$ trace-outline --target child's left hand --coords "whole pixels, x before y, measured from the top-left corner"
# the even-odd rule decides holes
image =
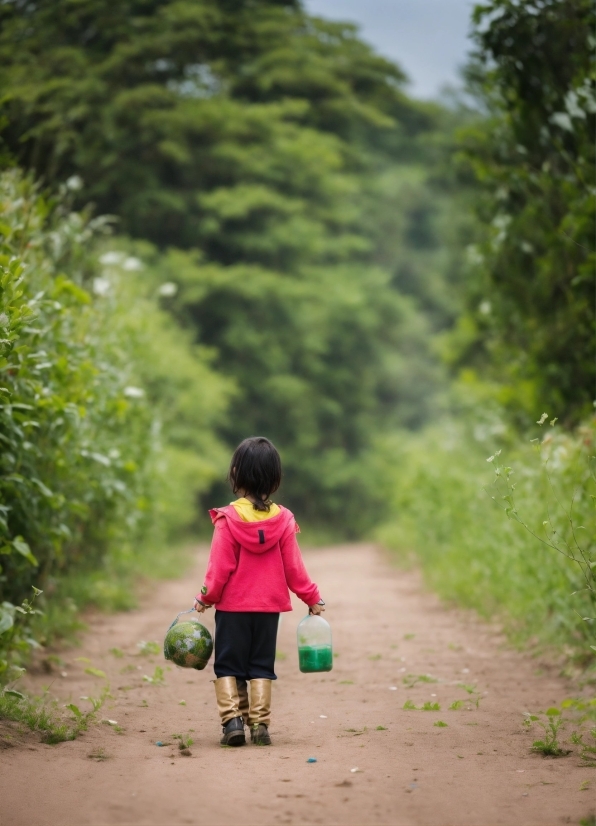
[[[210,608],[211,606],[206,605],[202,604],[199,600],[195,598],[194,603],[194,608],[197,612],[202,613],[207,609],[205,608]]]

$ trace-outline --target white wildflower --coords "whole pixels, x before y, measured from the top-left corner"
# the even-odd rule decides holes
[[[81,177],[77,175],[71,175],[66,181],[66,188],[72,191],[76,191],[80,190],[83,186],[83,181]]]
[[[124,257],[124,253],[117,251],[110,251],[103,254],[99,257],[99,262],[104,265],[111,266],[120,264]]]
[[[123,269],[127,271],[137,271],[142,270],[143,266],[142,262],[138,258],[130,256],[126,258],[122,265]]]
[[[173,282],[165,282],[160,286],[158,290],[158,294],[163,297],[170,297],[176,295],[178,291],[178,286]]]
[[[109,293],[111,288],[111,284],[109,280],[105,278],[101,277],[96,277],[93,281],[93,291],[96,295],[101,296],[105,296]]]
[[[131,398],[143,398],[145,395],[145,391],[141,388],[133,386],[129,386],[124,388],[123,392],[126,397]]]

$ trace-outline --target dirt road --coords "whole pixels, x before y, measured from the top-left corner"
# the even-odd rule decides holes
[[[368,545],[350,545],[305,553],[308,568],[327,600],[336,656],[333,672],[306,676],[298,671],[295,638],[296,624],[304,614],[301,606],[282,618],[271,730],[274,747],[220,748],[211,667],[200,673],[173,668],[165,671],[165,685],[146,682],[163,658],[139,655],[139,641],[160,640],[175,614],[188,606],[201,583],[207,553],[200,551],[196,570],[185,581],[166,583],[136,612],[95,619],[80,648],[66,651],[55,677],[32,675],[28,683],[38,692],[53,679],[52,692],[84,707],[83,695],[98,695],[105,680],[84,670],[92,668],[106,672],[112,696],[99,714],[118,723],[94,726],[78,740],[53,746],[29,742],[0,752],[0,821],[3,826],[117,826],[167,826],[181,824],[216,826],[291,824],[426,826],[547,826],[577,822],[593,808],[596,779],[573,755],[553,761],[529,753],[534,735],[521,727],[522,711],[546,708],[570,695],[572,688],[554,676],[536,675],[536,662],[505,647],[497,631],[447,609],[421,589],[416,575],[395,571],[379,551]],[[460,710],[448,710],[451,703],[471,697],[458,683],[477,686],[480,706],[466,701]],[[193,737],[192,756],[180,756],[173,734]],[[439,702],[441,711],[402,710],[408,698],[416,705]],[[437,680],[407,687],[408,675],[430,675]]]

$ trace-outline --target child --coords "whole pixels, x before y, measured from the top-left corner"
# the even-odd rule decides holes
[[[223,729],[222,745],[239,746],[245,743],[244,724],[250,725],[251,741],[259,745],[271,745],[269,732],[272,680],[277,680],[274,669],[279,612],[292,611],[288,588],[308,605],[310,613],[319,614],[324,610],[318,589],[307,574],[296,539],[299,529],[291,512],[271,502],[269,498],[281,484],[281,459],[274,445],[263,436],[244,439],[232,457],[228,478],[233,490],[240,498],[228,506],[210,511],[214,532],[204,585],[193,606],[201,613],[215,605],[215,691]],[[250,700],[246,682],[250,680]]]

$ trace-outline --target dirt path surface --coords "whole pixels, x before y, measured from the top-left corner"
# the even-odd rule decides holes
[[[122,732],[107,724],[94,726],[78,740],[51,746],[36,743],[0,751],[0,822],[3,826],[144,825],[197,824],[215,826],[294,824],[424,826],[544,826],[580,822],[594,804],[593,790],[579,791],[584,780],[595,786],[590,771],[581,768],[575,755],[553,761],[528,753],[533,735],[521,727],[522,711],[545,708],[569,695],[571,688],[558,678],[535,674],[536,662],[505,648],[496,630],[446,609],[421,589],[416,575],[398,572],[370,545],[349,545],[305,553],[307,566],[326,598],[337,656],[332,673],[308,675],[298,672],[295,633],[303,607],[283,616],[278,643],[277,681],[273,691],[272,747],[220,748],[211,667],[200,673],[173,668],[165,671],[165,685],[154,685],[142,679],[165,661],[139,654],[139,641],[160,640],[175,614],[188,606],[202,579],[207,553],[202,549],[195,572],[183,581],[162,584],[142,610],[95,620],[81,647],[65,652],[51,691],[84,707],[81,695],[99,695],[104,679],[84,672],[90,667],[106,672],[112,696],[99,714],[117,722]],[[475,684],[481,695],[479,708],[448,710],[450,703],[469,697],[457,683]],[[441,711],[402,710],[405,700],[440,703]],[[180,756],[173,733],[192,736],[192,756]],[[403,677],[430,674],[439,681],[406,686]],[[51,680],[45,674],[28,678],[37,692]],[[120,648],[124,657],[109,652]]]

